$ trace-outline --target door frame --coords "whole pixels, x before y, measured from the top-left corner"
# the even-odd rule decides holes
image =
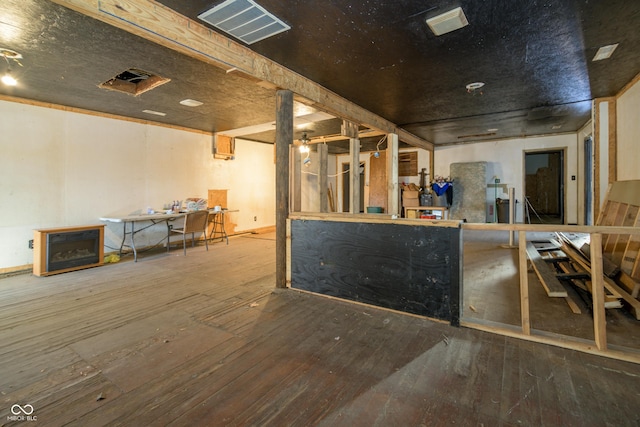
[[[522,194],[523,200],[522,206],[523,210],[523,222],[527,221],[526,214],[527,205],[526,194],[527,196],[526,179],[527,173],[526,166],[527,164],[526,159],[527,155],[540,154],[547,154],[560,153],[560,175],[558,185],[559,197],[558,204],[559,202],[560,218],[561,224],[566,224],[566,205],[567,199],[566,190],[567,178],[566,174],[567,166],[567,147],[560,147],[558,148],[549,148],[529,150],[523,150],[522,186],[523,190]]]

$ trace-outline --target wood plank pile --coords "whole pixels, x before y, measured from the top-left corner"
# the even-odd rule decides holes
[[[590,307],[591,303],[591,291],[592,287],[591,264],[588,241],[590,235],[574,234],[570,236],[560,233],[556,233],[557,239],[551,239],[544,241],[528,242],[527,252],[534,270],[549,297],[564,297],[571,310],[577,314],[581,313],[579,306],[575,300],[576,296],[581,296]],[[620,269],[612,263],[603,257],[603,279],[605,294],[604,305],[609,309],[628,307],[636,319],[640,321],[640,301],[625,288],[620,280]]]
[[[591,292],[591,255],[589,234],[570,234],[556,233],[557,238],[544,242],[529,243],[527,251],[532,265],[544,287],[550,297],[565,297],[573,311],[577,312],[573,305],[570,291],[567,296],[561,294],[558,281],[562,287],[569,283],[579,294],[589,296]],[[605,308],[627,307],[637,320],[640,320],[640,234],[602,234],[602,258],[593,262],[603,262],[603,281],[605,292]],[[640,180],[634,181],[618,181],[611,185],[604,201],[602,210],[596,222],[596,226],[640,227]]]
[[[637,300],[640,292],[640,235],[616,234],[603,234],[603,257],[620,268],[619,281],[622,287]],[[603,205],[602,211],[595,225],[609,226],[640,227],[640,181],[622,181],[612,184]]]

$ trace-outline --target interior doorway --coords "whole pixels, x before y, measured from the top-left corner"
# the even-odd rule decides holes
[[[564,224],[565,217],[564,198],[564,150],[525,152],[525,186],[524,191],[525,197],[524,206],[525,222],[532,223]]]
[[[342,212],[350,212],[350,175],[349,171],[350,167],[350,163],[342,163]],[[364,212],[365,167],[363,163],[360,163],[359,168],[360,172],[360,176],[359,180],[360,184],[360,208],[359,212]]]

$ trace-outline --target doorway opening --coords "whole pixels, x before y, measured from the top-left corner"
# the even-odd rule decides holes
[[[533,223],[564,224],[565,218],[564,199],[564,150],[525,152],[525,186],[524,191],[525,197],[524,206],[525,222]]]
[[[350,163],[342,163],[342,212],[350,212],[350,176],[349,171],[350,167]],[[359,178],[360,186],[360,208],[359,212],[363,213],[364,211],[365,168],[364,164],[360,163],[359,169],[360,173],[360,180]]]

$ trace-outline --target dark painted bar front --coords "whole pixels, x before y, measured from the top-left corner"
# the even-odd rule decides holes
[[[437,226],[437,221],[421,224],[415,221],[363,222],[352,221],[292,219],[290,228],[291,244],[291,287],[317,293],[448,321],[454,325],[459,325],[461,292],[461,259],[462,249],[461,230],[459,226]]]

